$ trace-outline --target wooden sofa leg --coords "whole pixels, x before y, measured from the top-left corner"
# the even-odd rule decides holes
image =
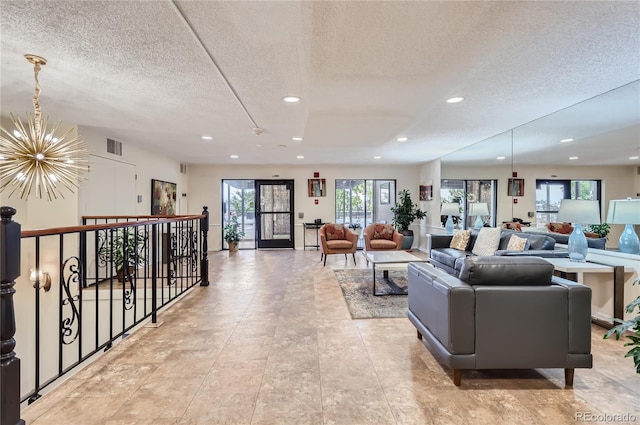
[[[422,340],[422,335],[418,329],[417,331],[417,338],[420,340]]]
[[[461,369],[454,369],[453,372],[453,381],[455,386],[460,386],[461,384],[461,373],[462,373]]]
[[[565,385],[568,386],[573,386],[574,374],[574,368],[567,368],[564,370],[565,380]]]

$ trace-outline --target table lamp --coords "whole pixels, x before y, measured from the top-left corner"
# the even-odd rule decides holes
[[[441,215],[445,215],[448,216],[445,225],[445,233],[448,235],[453,235],[454,228],[454,224],[452,219],[452,215],[457,215],[460,213],[459,208],[459,203],[442,203]]]
[[[582,228],[582,224],[600,224],[600,214],[598,201],[584,200],[562,199],[560,205],[557,217],[558,221],[573,223],[574,229],[569,238],[568,243],[568,251],[570,260],[577,262],[585,262],[588,250],[588,244]]]
[[[487,203],[478,202],[480,203],[471,203],[469,207],[469,216],[476,216],[476,220],[474,224],[474,229],[480,229],[484,226],[484,222],[482,220],[481,216],[490,215],[488,208]]]
[[[612,224],[624,224],[625,226],[619,240],[619,251],[632,254],[640,254],[640,243],[639,238],[633,227],[634,224],[640,224],[640,199],[634,199],[628,198],[625,200],[610,200],[607,218],[607,223]]]

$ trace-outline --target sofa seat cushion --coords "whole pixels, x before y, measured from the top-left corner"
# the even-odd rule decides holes
[[[371,248],[371,249],[380,250],[395,250],[397,247],[396,243],[392,240],[382,239],[373,239],[368,242]]]
[[[432,259],[440,263],[448,266],[455,269],[455,263],[457,259],[463,259],[470,255],[470,252],[462,251],[452,248],[438,248],[436,249],[432,249],[430,255]]]
[[[353,245],[351,241],[342,239],[337,239],[335,240],[328,240],[327,243],[327,247],[332,250],[335,249],[348,249],[352,248]]]
[[[494,256],[490,257],[469,257],[464,260],[464,264],[460,273],[459,279],[473,286],[489,285],[493,286],[504,285],[533,286],[534,285],[550,285],[554,270],[554,266],[550,263],[539,257],[526,256],[519,257],[501,256]]]

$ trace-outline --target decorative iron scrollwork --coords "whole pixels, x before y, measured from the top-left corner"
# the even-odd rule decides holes
[[[62,283],[61,306],[62,311],[61,334],[61,340],[63,344],[68,345],[72,343],[78,338],[79,332],[79,312],[78,308],[81,301],[81,295],[80,284],[83,280],[83,273],[82,264],[78,257],[73,256],[64,261],[61,271],[62,273]]]

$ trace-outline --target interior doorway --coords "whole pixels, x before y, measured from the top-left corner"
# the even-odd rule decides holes
[[[224,227],[233,221],[237,221],[244,236],[239,243],[239,249],[256,249],[255,208],[255,184],[254,180],[222,180],[222,232],[224,232]],[[228,244],[222,238],[223,249],[228,249]]]
[[[256,214],[256,239],[258,248],[289,248],[294,249],[294,197],[293,193],[294,185],[294,180],[255,180],[256,197],[257,201],[255,210]]]

